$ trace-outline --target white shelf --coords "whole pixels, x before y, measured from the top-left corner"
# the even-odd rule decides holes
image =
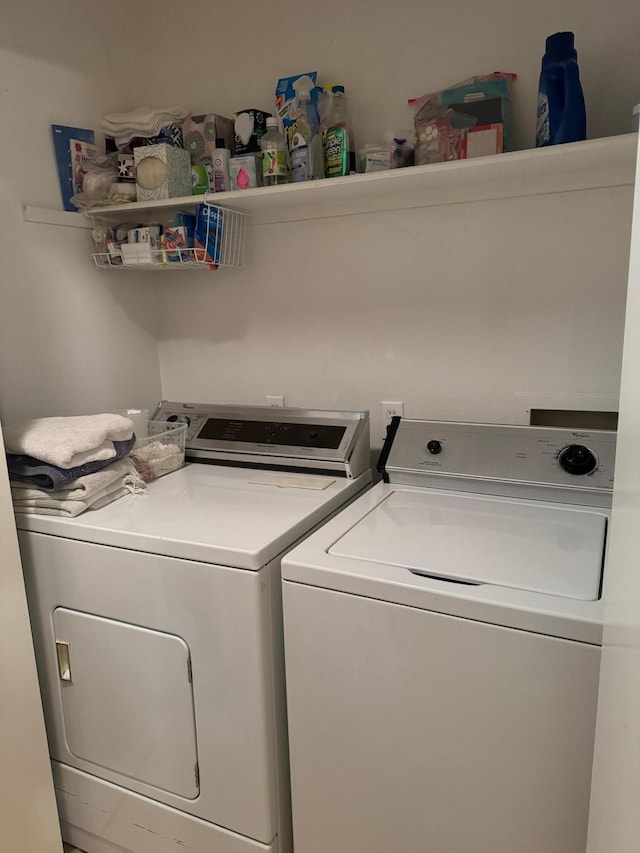
[[[82,228],[85,229],[91,229],[91,222],[81,213],[48,209],[29,206],[23,207],[23,220],[30,223]]]
[[[251,215],[252,224],[259,224],[323,218],[352,214],[423,207],[446,204],[632,185],[635,177],[635,163],[638,134],[633,133],[624,135],[466,160],[295,184],[179,198],[145,203],[131,203],[93,208],[89,215],[114,220],[126,218],[135,212],[159,213],[192,208],[202,202],[224,205]]]

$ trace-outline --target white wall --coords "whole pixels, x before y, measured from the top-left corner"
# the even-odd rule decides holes
[[[605,626],[598,709],[588,847],[588,853],[637,853],[640,836],[640,656],[640,574],[637,569],[640,550],[640,456],[640,400],[637,389],[640,370],[640,193],[637,193],[634,205],[634,227],[630,270],[622,380],[620,417],[615,475],[615,490],[611,534],[605,579]]]
[[[625,188],[355,216],[328,221],[256,226],[252,235],[249,264],[242,271],[222,270],[214,276],[192,274],[180,287],[163,290],[162,370],[164,395],[171,399],[263,402],[264,394],[283,394],[291,405],[370,409],[377,419],[380,400],[403,400],[406,416],[449,419],[516,421],[517,392],[614,394],[618,385],[628,247],[630,191]],[[373,438],[381,437],[378,423]]]
[[[301,0],[292,19],[284,19],[285,7],[195,1],[177,23],[174,3],[159,0],[152,14],[119,0],[108,9],[76,0],[65,5],[65,16],[42,0],[16,1],[0,11],[0,110],[9,128],[0,141],[0,247],[4,256],[0,321],[0,416],[6,421],[29,416],[152,404],[161,397],[262,402],[265,393],[285,394],[289,404],[370,408],[377,418],[379,399],[405,400],[407,415],[512,420],[517,391],[617,395],[631,197],[625,190],[593,191],[590,209],[581,194],[352,217],[253,229],[250,264],[241,271],[176,276],[168,283],[129,273],[98,273],[85,259],[91,245],[87,231],[22,223],[21,205],[60,206],[49,127],[52,122],[96,126],[105,111],[183,102],[195,112],[271,105],[278,76],[317,67],[323,80],[340,80],[347,86],[359,142],[374,140],[387,129],[407,124],[406,98],[494,68],[518,71],[514,112],[517,145],[527,147],[532,141],[538,73],[545,35],[565,26],[575,29],[592,136],[627,131],[640,84],[634,40],[640,9],[630,0],[609,4],[544,0],[533,7],[493,0],[479,8],[468,0],[453,0],[445,8],[413,0],[390,4],[374,0]],[[184,61],[185,73],[167,74],[169,50]],[[162,390],[157,365],[156,338],[160,339]],[[473,247],[474,262],[461,248]]]
[[[112,277],[91,268],[89,256],[93,246],[88,230],[23,223],[22,205],[62,209],[50,127],[54,123],[98,129],[103,112],[133,106],[127,86],[133,54],[121,48],[127,32],[118,25],[130,6],[122,0],[116,0],[107,6],[73,0],[61,6],[41,0],[14,0],[0,8],[0,113],[3,129],[0,139],[0,300],[0,417],[6,423],[23,417],[91,412],[156,402],[160,395],[156,340],[156,302],[152,283],[128,274]]]
[[[451,0],[445,3],[405,0],[300,0],[296,4],[194,0],[178,16],[172,0],[155,0],[152,16],[142,6],[136,32],[138,52],[145,58],[130,81],[134,93],[142,100],[184,101],[196,112],[215,110],[226,114],[247,107],[271,108],[277,78],[317,69],[323,82],[342,82],[347,88],[359,143],[375,142],[384,131],[407,124],[407,99],[453,84],[468,77],[500,70],[519,73],[514,93],[516,148],[530,148],[534,138],[538,77],[546,36],[561,29],[574,30],[588,113],[589,136],[596,138],[630,131],[632,106],[640,100],[640,69],[637,62],[637,35],[640,30],[640,8],[636,0],[539,0],[534,4],[503,0]]]
[[[371,409],[374,420],[374,444],[381,440],[380,400],[403,400],[407,416],[518,421],[518,392],[617,396],[632,194],[627,189],[598,191],[257,227],[252,230],[249,263],[242,271],[222,271],[214,277],[193,274],[163,285],[160,346],[163,392],[165,398],[263,403],[265,394],[284,394],[288,404]],[[462,0],[439,6],[413,0],[391,4],[374,0],[300,2],[294,7],[262,5],[191,3],[184,39],[174,31],[171,40],[199,72],[186,89],[183,75],[166,75],[166,26],[170,5],[160,0],[142,43],[146,61],[132,82],[140,102],[156,97],[159,78],[165,101],[184,101],[195,112],[271,106],[277,77],[318,68],[322,81],[339,80],[347,86],[359,142],[374,141],[387,129],[407,124],[406,98],[496,68],[520,74],[514,93],[517,146],[529,147],[533,139],[538,77],[545,36],[561,28],[575,29],[592,137],[627,132],[633,104],[640,98],[640,70],[634,38],[640,26],[640,6],[631,0],[605,5],[598,2],[543,2],[527,5],[495,0],[480,5]]]

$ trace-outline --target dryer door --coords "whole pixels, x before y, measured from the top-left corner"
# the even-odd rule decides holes
[[[53,612],[64,733],[69,750],[75,757],[170,793],[191,799],[198,797],[197,752],[189,648],[181,637],[69,609],[58,607]]]

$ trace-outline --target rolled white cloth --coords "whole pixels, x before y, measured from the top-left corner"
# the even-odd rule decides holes
[[[97,415],[43,418],[29,420],[4,427],[5,449],[12,454],[24,454],[44,462],[63,468],[74,468],[89,462],[112,459],[117,455],[113,441],[128,441],[133,436],[133,422],[128,418],[115,414],[105,413]]]

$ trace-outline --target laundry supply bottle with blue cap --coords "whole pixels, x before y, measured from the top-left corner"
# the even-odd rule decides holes
[[[577,54],[574,45],[574,34],[570,32],[559,32],[548,37],[542,63],[539,86],[536,134],[536,147],[586,140],[586,117],[584,97],[579,77]]]

